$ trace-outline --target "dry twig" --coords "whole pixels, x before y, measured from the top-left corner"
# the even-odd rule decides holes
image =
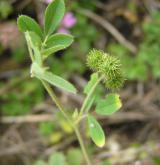
[[[136,53],[137,51],[137,49],[135,45],[134,45],[129,41],[125,38],[124,37],[110,22],[96,14],[91,11],[84,9],[79,9],[78,12],[90,18],[100,25],[110,33],[111,33],[113,37],[115,37],[116,40],[128,49],[133,53]]]

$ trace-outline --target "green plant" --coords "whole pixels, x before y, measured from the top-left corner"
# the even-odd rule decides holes
[[[89,22],[89,19],[86,17],[78,13],[75,13],[75,16],[77,20],[76,24],[70,30],[70,31],[74,37],[75,41],[71,48],[64,51],[63,50],[63,55],[59,56],[52,56],[50,59],[52,58],[54,61],[54,66],[51,59],[47,61],[50,65],[51,70],[54,70],[56,73],[61,75],[67,78],[68,77],[74,73],[83,74],[86,70],[86,65],[84,65],[84,64],[86,57],[87,52],[88,52],[94,43],[98,38],[98,36],[101,34],[97,30],[93,23]],[[75,2],[72,3],[76,3],[76,4],[78,7],[71,6],[71,9],[76,11],[81,3]],[[62,64],[60,63],[63,63],[63,66],[61,67],[58,66]],[[86,29],[85,31],[82,29]],[[63,71],[66,70],[66,72]]]
[[[44,87],[65,118],[72,128],[76,134],[78,139],[87,164],[91,164],[88,154],[81,135],[79,129],[79,124],[82,119],[87,118],[88,122],[90,136],[91,138],[97,146],[102,147],[105,143],[105,136],[102,128],[99,123],[91,113],[90,111],[95,99],[96,93],[96,89],[101,81],[104,83],[107,88],[112,89],[116,89],[122,86],[124,80],[123,77],[120,61],[116,58],[109,55],[101,51],[95,50],[95,49],[90,52],[87,58],[87,64],[95,73],[92,74],[90,80],[84,89],[85,98],[81,108],[78,112],[76,107],[72,115],[68,113],[66,109],[62,106],[59,100],[51,86],[52,85],[59,88],[71,93],[76,94],[77,92],[76,88],[69,82],[58,76],[49,71],[49,68],[44,65],[46,59],[52,54],[58,51],[66,48],[73,43],[73,37],[70,35],[58,33],[52,34],[59,24],[64,15],[65,9],[64,0],[55,0],[48,6],[45,12],[45,17],[44,32],[41,28],[32,18],[23,15],[19,16],[18,21],[18,26],[20,30],[24,33],[27,43],[30,56],[32,61],[31,70],[31,77],[35,77],[41,81]],[[101,100],[96,106],[96,110],[97,114],[104,115],[110,115],[117,111],[121,106],[121,102],[118,94],[111,93],[107,95],[105,99]]]
[[[26,113],[30,113],[31,109],[32,109],[33,105],[38,104],[44,99],[43,93],[44,91],[41,87],[39,81],[36,80],[36,79],[32,81],[28,80],[23,78],[14,89],[5,91],[6,92],[1,93],[0,99],[1,101],[1,110],[4,115],[14,116],[28,114]],[[13,84],[17,81],[19,81],[19,76],[18,78],[14,78],[10,79],[9,84]],[[0,89],[4,89],[4,84],[0,84],[3,88]],[[32,99],[31,97],[28,97],[28,95],[32,95]],[[20,82],[25,81],[22,83]],[[23,74],[25,74],[24,72]],[[23,112],[22,110],[23,108]],[[21,92],[22,91],[24,92]]]
[[[2,0],[1,2],[0,0],[0,18],[4,19],[8,17],[8,15],[12,13],[12,7],[10,3],[6,0]]]
[[[83,159],[82,155],[79,149],[73,148],[71,149],[67,152],[66,156],[62,153],[60,152],[56,152],[52,154],[49,158],[47,162],[42,160],[38,160],[33,164],[36,165],[82,165]],[[73,158],[74,156],[74,160]]]
[[[131,55],[129,51],[125,48],[122,46],[118,44],[113,44],[113,43],[109,45],[108,50],[118,56],[121,60],[124,67],[124,71],[125,77],[131,80],[137,80],[144,81],[151,77],[151,76],[155,79],[159,79],[160,77],[159,67],[160,65],[160,58],[159,53],[160,55],[160,50],[159,43],[160,45],[160,40],[158,36],[160,32],[160,27],[159,29],[160,23],[160,12],[157,12],[152,15],[152,18],[148,20],[143,22],[142,26],[143,34],[144,32],[143,39],[139,45],[139,49],[137,54],[135,56]]]

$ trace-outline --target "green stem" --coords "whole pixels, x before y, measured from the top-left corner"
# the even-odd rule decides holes
[[[86,161],[87,165],[91,165],[91,161],[90,160],[86,149],[81,135],[77,126],[75,124],[74,129],[75,132],[81,147],[84,157]]]
[[[80,116],[82,116],[85,111],[86,105],[87,107],[88,102],[92,96],[97,86],[103,78],[103,76],[101,76],[96,82],[89,92],[83,103],[83,104],[80,110]]]
[[[45,88],[48,93],[53,101],[59,109],[64,116],[68,121],[71,125],[70,121],[71,122],[69,117],[68,116],[65,112],[58,99],[52,89],[48,83],[43,80],[41,80],[41,81]]]
[[[26,37],[27,45],[30,57],[32,62],[34,61],[34,57],[33,54],[29,41],[27,37],[27,32],[25,36]]]
[[[49,36],[47,35],[44,40],[42,44],[42,49],[46,44],[47,40]]]
[[[64,110],[55,94],[54,93],[52,89],[48,83],[43,80],[41,80],[42,83],[50,96],[55,103],[56,105],[67,120],[70,125],[71,125],[75,132],[79,142],[81,148],[85,159],[87,164],[87,165],[91,165],[91,163],[88,155],[83,141],[80,133],[76,124],[75,126],[73,121],[72,123],[72,121],[65,111]]]

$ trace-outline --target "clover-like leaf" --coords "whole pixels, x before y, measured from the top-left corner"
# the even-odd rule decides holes
[[[45,69],[40,67],[37,63],[33,63],[31,69],[32,76],[34,76],[40,79],[44,80],[53,85],[64,90],[75,94],[76,93],[76,89],[71,83],[64,79],[50,72],[45,70]]]
[[[36,47],[40,49],[42,41],[40,37],[34,32],[30,31],[26,31],[28,32],[25,32],[25,36],[28,35],[29,35],[31,42],[32,43],[30,43],[32,48]]]
[[[73,40],[73,36],[68,34],[59,33],[55,33],[57,34],[52,35],[47,39],[46,43],[46,47],[48,48],[58,45],[62,45],[66,48],[72,44]]]
[[[108,94],[105,99],[105,100],[100,101],[97,105],[96,108],[96,112],[101,115],[110,115],[117,111],[121,108],[122,104],[118,94],[116,94],[110,93],[112,94]]]
[[[50,55],[60,50],[65,49],[65,46],[61,45],[57,45],[46,49],[43,49],[41,52],[43,56],[43,58],[46,58]]]
[[[59,24],[63,17],[64,16],[65,8],[64,0],[54,0],[53,2],[49,4],[45,12],[45,26],[44,28],[45,32],[46,37],[47,36],[51,35],[56,28]]]
[[[89,115],[88,116],[89,132],[91,138],[96,145],[100,147],[103,147],[105,143],[105,135],[101,126],[98,122],[93,116]]]
[[[42,31],[40,27],[36,21],[30,17],[23,15],[22,15],[18,17],[17,23],[19,28],[21,32],[31,31],[35,33],[41,38],[43,37]]]
[[[65,34],[60,33],[56,33],[58,34],[51,35],[47,40],[45,44],[45,47],[42,51],[43,57],[46,58],[50,55],[60,50],[62,50],[66,48],[72,44],[73,40],[73,36]]]

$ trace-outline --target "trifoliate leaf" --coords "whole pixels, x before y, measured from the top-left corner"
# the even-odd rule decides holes
[[[117,111],[121,108],[122,104],[118,94],[115,94],[111,93],[113,94],[108,94],[105,99],[105,100],[100,101],[97,105],[96,108],[96,112],[101,115],[110,115]]]
[[[22,15],[18,17],[17,23],[19,28],[21,32],[31,31],[35,33],[41,38],[43,37],[42,31],[40,27],[36,21],[30,17],[23,15]]]
[[[40,67],[37,63],[33,63],[31,69],[32,75],[38,78],[46,81],[51,84],[64,90],[72,93],[76,93],[76,89],[71,83],[64,79],[50,72],[45,70],[45,69]]]

